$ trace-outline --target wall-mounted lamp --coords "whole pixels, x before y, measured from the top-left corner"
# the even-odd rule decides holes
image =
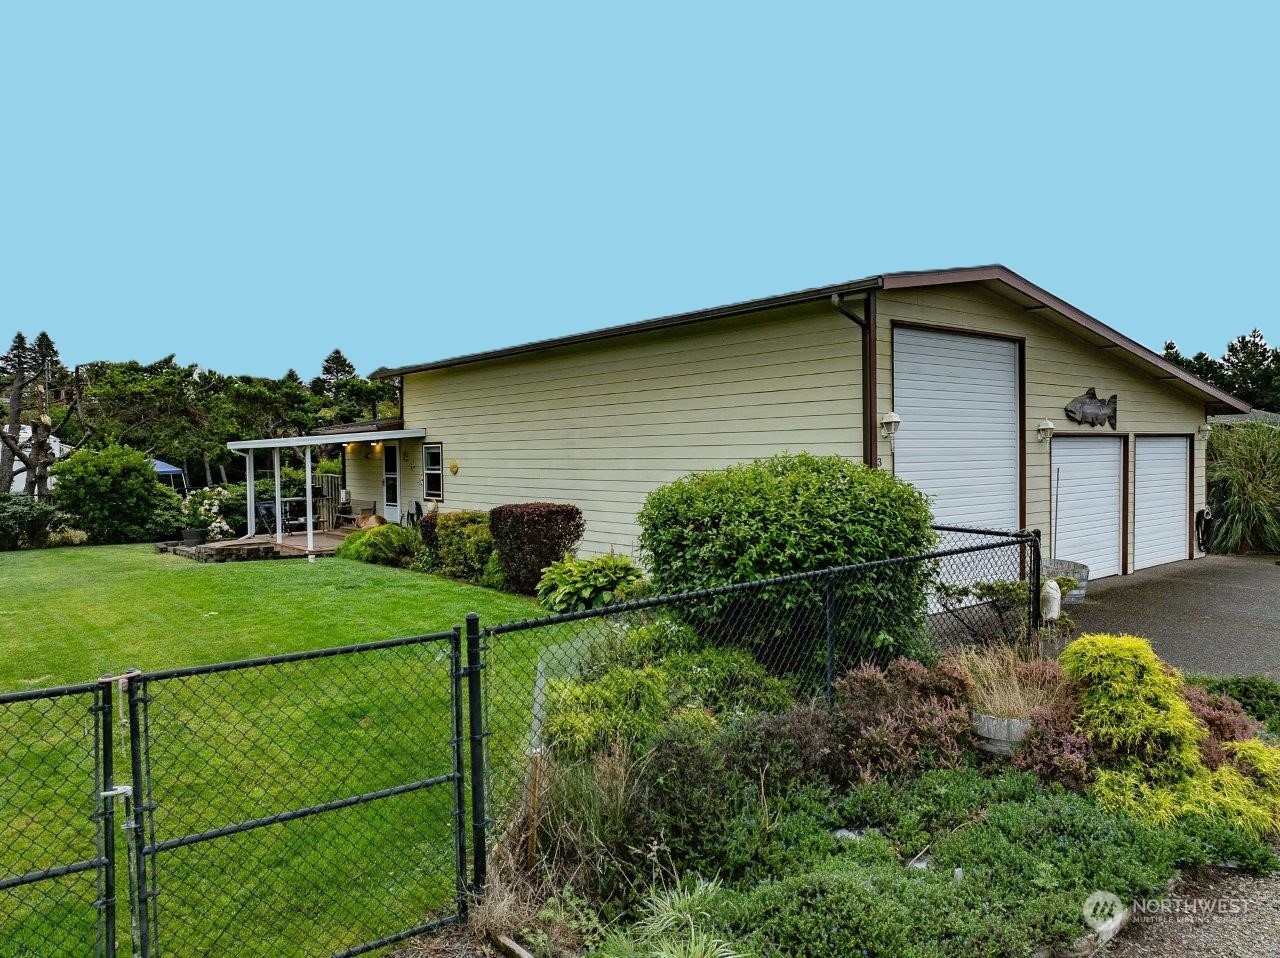
[[[1208,423],[1203,423],[1196,429],[1196,435],[1199,440],[1206,441],[1208,440],[1212,431],[1212,426]]]
[[[890,411],[882,416],[880,420],[881,436],[886,439],[892,440],[896,434],[902,421],[901,417],[896,412]]]
[[[1055,431],[1055,424],[1047,418],[1042,420],[1037,428],[1037,432],[1040,442],[1046,442],[1052,439]]]

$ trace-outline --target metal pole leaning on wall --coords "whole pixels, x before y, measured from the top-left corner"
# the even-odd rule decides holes
[[[1029,599],[1030,607],[1029,612],[1031,629],[1033,633],[1041,627],[1040,608],[1041,570],[1041,561],[1040,538],[1038,532],[1031,534],[1026,546],[1031,552],[1029,574],[1030,578]]]
[[[480,622],[478,614],[472,613],[466,616],[467,685],[469,712],[472,828],[473,838],[473,890],[479,892],[484,888],[487,876],[487,817],[485,796],[487,785],[485,759],[483,691]]]

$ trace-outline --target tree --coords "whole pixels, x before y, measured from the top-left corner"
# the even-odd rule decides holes
[[[0,377],[7,389],[8,400],[4,426],[0,430],[0,491],[8,493],[17,477],[25,474],[24,490],[27,495],[44,496],[48,491],[49,468],[55,461],[53,437],[80,414],[80,376],[71,374],[62,363],[56,346],[47,333],[42,331],[31,344],[21,332],[15,335],[8,350],[0,359]],[[56,386],[63,409],[60,421],[56,424],[50,414],[51,392]],[[88,436],[89,430],[80,429],[80,443]],[[28,438],[21,438],[24,424],[29,428]],[[23,423],[25,413],[29,421]]]
[[[1240,336],[1230,342],[1223,357],[1217,360],[1202,351],[1189,358],[1182,354],[1173,341],[1165,343],[1165,358],[1210,384],[1232,394],[1259,409],[1280,411],[1280,349],[1269,347],[1260,329],[1255,329],[1248,334]]]
[[[334,349],[323,361],[320,374],[311,381],[311,391],[317,396],[326,397],[337,402],[340,398],[341,386],[345,381],[357,377],[356,368],[345,356],[340,349]]]

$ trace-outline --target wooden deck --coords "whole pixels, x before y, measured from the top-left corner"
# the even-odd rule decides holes
[[[341,542],[354,530],[326,530],[314,532],[312,551],[308,552],[306,533],[293,533],[285,535],[282,542],[277,543],[273,534],[256,535],[252,537],[217,541],[197,546],[184,546],[179,542],[157,543],[157,550],[203,562],[256,561],[265,559],[300,558],[308,556],[333,556]]]

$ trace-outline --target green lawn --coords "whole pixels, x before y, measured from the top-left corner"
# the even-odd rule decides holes
[[[199,564],[137,546],[0,554],[7,632],[0,640],[0,690],[12,691],[85,681],[132,666],[154,670],[447,630],[475,610],[487,624],[536,615],[533,602],[434,577],[340,560]],[[159,841],[425,779],[451,771],[448,646],[439,642],[148,684],[156,837]],[[446,785],[160,853],[158,863],[160,942],[164,955],[322,955],[410,927],[452,902],[453,791]],[[42,703],[0,709],[0,877],[93,856],[92,726],[81,700],[60,711]],[[92,934],[93,875],[88,873],[0,893],[0,957],[88,952]],[[535,631],[510,638],[488,669],[493,761],[513,767],[522,762],[535,667],[544,635]],[[128,781],[124,728],[117,725],[117,781]]]
[[[0,609],[7,631],[0,639],[0,692],[90,681],[132,667],[150,670],[223,661],[445,630],[477,611],[486,625],[538,614],[532,601],[444,579],[337,559],[208,564],[156,553],[151,546],[117,546],[0,553]]]

